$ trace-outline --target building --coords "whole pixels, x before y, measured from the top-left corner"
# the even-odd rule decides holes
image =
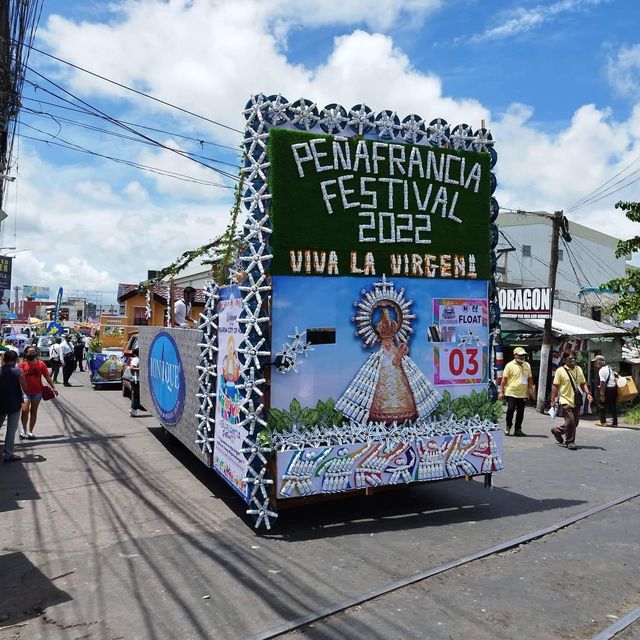
[[[118,294],[119,312],[117,316],[124,321],[120,324],[131,327],[144,326],[166,326],[166,317],[169,301],[169,285],[163,282],[153,286],[153,292],[150,298],[150,317],[147,317],[147,298],[146,291],[136,284],[118,284]],[[184,286],[194,286],[196,290],[196,297],[193,304],[195,310],[204,308],[205,298],[204,291],[194,285],[174,286],[174,299],[178,299],[183,295]]]
[[[599,285],[612,279],[623,276],[631,256],[615,257],[618,238],[570,221],[568,229],[572,239],[570,243],[560,240],[554,302],[554,308],[591,318],[595,320],[603,320],[602,309],[613,300],[610,294],[599,292]],[[497,278],[500,286],[546,286],[548,281],[552,226],[552,218],[547,214],[501,213],[497,221],[500,231],[498,246]]]
[[[630,256],[615,257],[615,252],[620,239],[571,221],[567,229],[571,237],[571,242],[560,240],[552,322],[553,352],[550,372],[559,364],[561,352],[566,348],[578,352],[578,361],[588,379],[593,375],[591,359],[594,355],[603,355],[614,368],[625,370],[622,350],[628,331],[615,324],[603,309],[614,300],[614,295],[599,291],[600,284],[616,277],[624,276]],[[497,247],[497,279],[499,287],[545,287],[548,283],[552,230],[552,218],[547,214],[504,213],[499,215],[497,222],[500,230],[500,237]],[[535,381],[538,373],[543,333],[544,320],[524,319],[502,319],[502,337],[505,361],[511,360],[513,347],[524,346],[529,353]]]

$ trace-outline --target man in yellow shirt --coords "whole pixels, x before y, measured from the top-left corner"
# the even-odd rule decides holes
[[[522,431],[522,425],[527,397],[533,395],[533,379],[530,365],[526,361],[526,351],[521,347],[516,347],[513,352],[515,358],[506,365],[501,382],[498,398],[502,399],[506,397],[507,405],[505,435],[509,435],[513,424],[513,417],[515,411],[515,421],[514,436],[522,437],[527,435]]]
[[[575,440],[576,432],[579,421],[579,412],[582,405],[582,395],[579,391],[581,388],[590,403],[593,399],[587,385],[582,369],[576,365],[576,357],[572,352],[566,351],[562,354],[563,364],[556,370],[552,384],[551,405],[555,406],[558,401],[562,407],[565,420],[563,424],[551,429],[551,433],[560,444],[565,444],[569,450],[576,450]]]

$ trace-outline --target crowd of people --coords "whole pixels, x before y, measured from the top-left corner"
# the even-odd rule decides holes
[[[40,358],[36,342],[25,347],[21,357],[13,336],[7,335],[0,346],[0,430],[7,423],[4,445],[4,462],[11,462],[21,459],[15,452],[15,439],[17,432],[20,439],[36,440],[35,430],[40,403],[45,395],[54,396],[59,394],[55,387],[61,368],[63,377],[63,386],[70,387],[70,378],[76,368],[80,371],[85,371],[84,361],[85,351],[88,347],[88,337],[78,334],[74,336],[67,334],[53,339],[49,349],[49,367]]]

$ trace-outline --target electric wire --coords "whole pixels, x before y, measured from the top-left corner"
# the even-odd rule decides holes
[[[35,112],[28,108],[23,108],[23,113],[28,113],[32,115],[47,117],[55,121],[60,126],[60,122],[100,133],[146,145],[155,146],[155,144],[138,138],[133,136],[127,136],[127,135],[85,123],[65,118],[58,115],[55,116],[51,114],[40,112]],[[184,150],[184,152],[194,157],[239,169],[240,166],[229,162]]]
[[[582,207],[589,203],[590,198],[597,196],[599,192],[615,179],[636,163],[640,161],[640,156],[632,161],[617,173],[598,187],[575,202],[565,209],[569,212]]]
[[[227,185],[212,182],[196,178],[188,175],[161,169],[151,166],[99,153],[65,141],[60,139],[57,141],[44,139],[19,133],[16,136],[26,139],[60,147],[69,150],[75,151],[110,160],[117,163],[129,166],[156,174],[184,181],[203,185],[228,189],[233,189],[234,187]]]
[[[198,143],[202,147],[205,145],[212,146],[237,152],[241,149],[240,148],[213,142],[204,139],[145,125],[124,120],[119,121],[130,126],[184,139]],[[35,102],[41,105],[51,106],[55,108],[88,115],[102,120],[106,119],[100,115],[86,109],[82,109],[26,96],[22,96],[20,100],[25,101]],[[23,106],[23,109],[35,114],[54,115],[43,110],[37,111],[34,109],[28,109]]]
[[[129,126],[116,119],[67,90],[57,83],[31,68],[32,67],[26,66],[29,71],[55,87],[81,104],[101,115],[111,123],[128,131],[154,144],[159,147],[186,158],[211,170],[235,181],[239,181],[238,176],[212,166],[196,158],[189,157],[188,154],[164,144]],[[48,93],[53,93],[31,81],[34,86],[44,90]],[[55,94],[59,99],[75,104]]]
[[[92,71],[51,54],[36,47],[31,44],[29,46],[31,50],[69,66],[75,69],[136,94],[159,103],[187,114],[221,127],[237,133],[243,134],[243,132],[231,126],[201,115],[146,93],[123,84]]]

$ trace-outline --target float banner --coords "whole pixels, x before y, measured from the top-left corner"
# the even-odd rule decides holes
[[[41,300],[48,301],[50,293],[49,287],[39,286],[24,285],[22,289],[23,299]]]
[[[333,408],[361,422],[401,423],[431,416],[446,391],[453,399],[484,391],[488,381],[489,325],[486,281],[458,281],[348,277],[340,278],[273,276],[272,347],[276,354],[292,343],[292,336],[299,334],[311,345],[307,351],[296,355],[296,370],[283,375],[273,369],[271,381],[271,407],[286,413],[281,419],[293,420],[299,410],[320,411]],[[300,300],[309,300],[313,291],[313,303],[301,304]]]
[[[488,154],[372,140],[320,135],[274,128],[270,130],[269,144],[272,233],[270,244],[273,252],[271,271],[273,275],[322,276],[380,276],[431,279],[488,279],[490,270],[490,158]]]
[[[2,290],[8,290],[9,296],[11,292],[12,259],[14,258],[6,256],[0,256],[0,298],[2,295]]]
[[[58,291],[56,301],[54,313],[54,317],[53,319],[54,323],[58,323],[60,319],[60,309],[62,301],[63,293],[63,289],[61,286]]]
[[[498,289],[498,299],[502,317],[530,319],[530,318],[545,319],[551,318],[551,289],[547,287],[540,288],[528,288]]]
[[[236,386],[242,383],[241,368],[237,351],[244,339],[243,331],[239,326],[238,317],[242,309],[242,295],[237,286],[221,287],[218,305],[218,332],[217,379],[213,468],[248,503],[248,489],[243,481],[247,474],[248,464],[241,450],[248,432],[239,423],[243,420],[240,408],[244,396]]]
[[[184,409],[185,393],[185,377],[178,347],[172,335],[165,331],[161,331],[154,338],[149,349],[147,361],[147,371],[150,394],[159,417],[164,422],[171,425],[178,422]]]

